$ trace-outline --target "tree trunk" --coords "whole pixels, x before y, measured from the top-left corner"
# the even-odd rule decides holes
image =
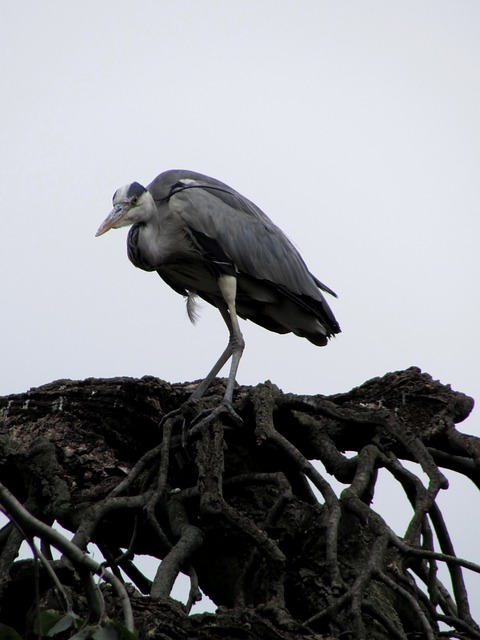
[[[479,566],[457,557],[435,497],[449,485],[441,468],[456,470],[480,487],[480,440],[457,431],[454,425],[468,417],[474,401],[413,367],[368,381],[350,392],[327,397],[284,394],[270,383],[236,389],[234,406],[244,423],[239,428],[227,413],[197,429],[192,408],[185,405],[193,384],[171,385],[155,378],[64,380],[0,399],[0,503],[11,521],[0,532],[0,622],[15,629],[22,637],[40,637],[31,628],[39,610],[71,611],[87,622],[92,633],[114,618],[144,638],[170,640],[190,638],[333,639],[433,639],[450,629],[454,638],[480,638],[480,630],[471,617],[462,569],[480,572]],[[413,508],[407,531],[400,538],[370,506],[381,467],[388,470],[404,490]],[[190,599],[185,606],[168,597],[180,570],[191,578]],[[41,560],[15,560],[22,539],[42,541]],[[153,582],[146,578],[134,564],[138,553],[162,560]],[[191,606],[200,596],[199,588],[220,607],[215,614],[188,615]],[[453,585],[450,593],[437,577],[437,566],[447,564]],[[428,487],[401,462],[407,460],[419,463],[428,478]],[[106,561],[103,567],[85,551],[94,542]],[[50,527],[55,521],[73,534],[73,545]],[[329,483],[332,475],[345,486],[339,497]],[[101,598],[92,578],[96,574],[103,577]],[[215,399],[210,397],[194,410],[213,408]],[[62,560],[51,560],[51,546],[63,552]],[[321,472],[311,461],[320,459],[328,473]],[[211,393],[220,393],[224,383],[218,380]]]

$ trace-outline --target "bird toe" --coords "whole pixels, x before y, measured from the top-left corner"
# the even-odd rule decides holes
[[[227,415],[234,422],[236,426],[243,426],[243,421],[233,407],[230,401],[223,398],[219,405],[212,409],[207,409],[199,413],[191,423],[189,433],[189,438],[194,437],[200,433],[202,429],[221,417]]]

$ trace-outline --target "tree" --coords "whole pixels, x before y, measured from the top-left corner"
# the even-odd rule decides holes
[[[449,484],[442,469],[456,470],[480,487],[480,439],[460,433],[455,426],[469,415],[474,401],[413,367],[369,381],[348,393],[328,397],[287,395],[270,383],[236,389],[235,405],[245,424],[241,428],[219,420],[184,437],[181,421],[173,418],[160,423],[161,416],[179,407],[192,391],[192,384],[172,385],[154,378],[70,381],[62,380],[0,400],[0,504],[11,521],[0,532],[0,621],[24,637],[42,637],[50,627],[50,637],[70,637],[76,628],[84,628],[82,638],[128,638],[134,626],[141,638],[172,640],[188,638],[258,638],[389,639],[480,638],[480,628],[471,617],[463,570],[480,572],[480,566],[456,556],[449,532],[435,498]],[[371,506],[380,471],[383,467],[396,479],[413,507],[408,529],[400,537]],[[180,570],[190,577],[190,594],[186,606],[168,598]],[[152,583],[144,576],[134,562],[138,553],[162,560]],[[215,614],[188,615],[191,605],[201,596],[199,587],[220,607]],[[23,538],[31,543],[36,559],[16,559]],[[451,591],[436,576],[440,563],[448,567],[452,584]],[[404,461],[417,462],[429,478],[427,487]],[[87,553],[89,544],[96,543],[105,561],[101,565]],[[74,534],[71,543],[51,526],[56,522]],[[346,486],[338,497],[331,485],[331,476]],[[199,407],[207,409],[215,400],[212,396]],[[64,555],[53,561],[52,546]],[[219,380],[211,393],[219,393],[223,383]],[[328,473],[321,472],[314,461],[320,460]],[[43,612],[43,631],[39,626],[39,612]]]

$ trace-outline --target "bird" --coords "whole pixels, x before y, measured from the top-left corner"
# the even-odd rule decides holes
[[[127,241],[128,257],[135,267],[148,271],[154,271],[175,291],[185,297],[188,317],[194,323],[197,318],[195,303],[198,296],[218,309],[228,329],[229,335],[228,344],[210,371],[191,395],[188,402],[193,406],[201,398],[224,365],[231,359],[229,373],[222,402],[202,423],[209,421],[224,411],[239,419],[233,408],[233,395],[238,367],[245,345],[238,318],[249,320],[270,331],[282,334],[293,333],[318,346],[325,346],[330,338],[342,331],[323,294],[338,296],[311,273],[296,247],[259,207],[225,183],[195,171],[173,169],[160,173],[146,188],[136,181],[118,189],[113,196],[113,209],[97,230],[96,237],[112,229],[130,226]]]

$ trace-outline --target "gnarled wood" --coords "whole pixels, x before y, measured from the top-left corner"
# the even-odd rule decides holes
[[[192,385],[171,385],[155,378],[70,381],[62,380],[0,400],[0,481],[28,510],[33,520],[21,522],[22,533],[13,523],[0,530],[0,619],[25,634],[26,611],[34,604],[31,561],[13,561],[23,536],[41,535],[37,521],[49,526],[56,521],[74,534],[73,541],[81,552],[92,542],[97,544],[112,574],[122,581],[128,575],[131,606],[141,637],[165,639],[214,637],[209,628],[222,629],[222,638],[236,637],[234,628],[247,638],[350,637],[357,639],[438,638],[440,621],[452,627],[452,637],[480,638],[480,630],[471,616],[462,570],[480,571],[476,564],[457,557],[435,498],[449,485],[443,469],[459,471],[480,487],[480,440],[458,432],[455,425],[468,417],[474,401],[413,367],[368,381],[351,392],[328,397],[285,394],[269,383],[236,389],[235,406],[245,426],[231,425],[227,416],[205,427],[184,445],[181,421],[173,418],[161,424],[161,417],[180,406],[191,393]],[[370,507],[380,468],[386,468],[402,486],[413,508],[408,530],[400,536]],[[198,586],[221,608],[217,614],[190,615],[167,597],[180,569],[192,578],[188,608],[200,597]],[[71,561],[52,563],[75,609],[83,615],[91,607],[82,567]],[[152,584],[134,564],[137,553],[163,560]],[[118,593],[106,590],[107,612],[122,619]],[[439,562],[448,565],[453,585],[451,593],[436,577]],[[329,473],[346,486],[340,496],[334,492],[329,478],[314,465],[320,459]],[[426,487],[403,463],[406,459],[420,464],[428,479]],[[10,608],[21,592],[25,608],[23,620]],[[40,569],[41,594],[52,586],[46,570]],[[18,524],[21,518],[9,502],[7,514]],[[54,540],[44,539],[45,557]],[[199,408],[206,408],[215,400],[205,399]],[[441,547],[434,548],[434,532]]]

